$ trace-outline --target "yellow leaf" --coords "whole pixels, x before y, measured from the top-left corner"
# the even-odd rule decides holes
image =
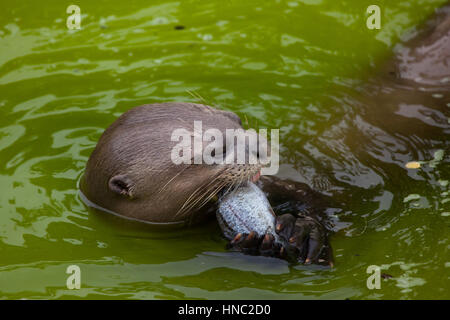
[[[411,161],[411,162],[406,163],[405,167],[409,169],[417,169],[421,167],[421,164],[419,162],[415,161]]]

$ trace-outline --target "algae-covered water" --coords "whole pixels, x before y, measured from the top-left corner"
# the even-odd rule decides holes
[[[76,1],[82,13],[81,30],[68,30],[66,24],[68,2],[52,0],[30,1],[3,2],[0,18],[0,297],[4,299],[82,298],[121,299],[248,299],[369,299],[450,299],[450,258],[449,251],[450,200],[449,185],[449,108],[442,110],[438,95],[428,105],[414,104],[415,112],[404,112],[405,104],[390,113],[375,103],[369,107],[359,97],[363,84],[370,80],[405,32],[413,30],[445,1],[437,0],[374,1],[370,0],[211,1]],[[157,230],[89,210],[80,199],[77,186],[87,160],[103,130],[127,109],[140,104],[170,101],[206,102],[235,112],[255,127],[279,128],[283,169],[281,174],[302,181],[335,200],[328,213],[333,216],[336,231],[331,240],[336,260],[334,269],[315,266],[290,265],[285,261],[228,252],[215,221],[185,230]],[[366,26],[366,8],[373,3],[379,5],[382,13],[381,30],[369,30]],[[366,268],[371,265],[380,266],[385,274],[380,289],[368,289]],[[66,268],[77,264],[81,271],[81,289],[68,290]],[[423,161],[420,169],[405,169],[408,161]]]

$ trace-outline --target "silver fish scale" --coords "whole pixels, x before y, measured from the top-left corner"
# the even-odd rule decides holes
[[[216,214],[222,231],[227,238],[231,239],[238,233],[248,234],[252,231],[256,232],[260,237],[267,233],[272,234],[278,241],[278,236],[275,232],[275,216],[269,202],[262,190],[257,187],[254,183],[249,182],[239,188],[219,199],[219,205]]]

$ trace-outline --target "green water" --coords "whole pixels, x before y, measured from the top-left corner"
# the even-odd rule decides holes
[[[449,213],[450,209],[448,155],[448,128],[405,118],[411,125],[410,135],[383,130],[383,116],[373,121],[366,110],[351,101],[358,101],[356,88],[370,77],[406,31],[422,22],[434,9],[445,2],[440,0],[363,1],[359,0],[237,1],[77,1],[82,13],[81,30],[68,31],[66,27],[66,3],[54,0],[4,2],[0,15],[0,296],[5,299],[79,298],[134,299],[224,298],[299,299],[325,298],[450,299]],[[157,231],[89,210],[79,198],[77,186],[87,160],[103,130],[118,116],[130,108],[145,103],[173,101],[200,101],[187,92],[199,93],[208,104],[221,106],[246,117],[252,126],[279,128],[283,165],[298,172],[298,178],[337,200],[329,213],[335,215],[336,231],[331,241],[335,254],[336,268],[293,265],[273,258],[253,257],[228,252],[215,222],[185,230]],[[377,265],[394,278],[383,279],[379,291],[366,288],[368,265]],[[374,2],[382,8],[382,30],[367,30],[365,9]],[[66,268],[74,263],[81,268],[81,290],[68,290]],[[414,160],[430,161],[436,154],[437,160],[418,170],[405,170],[404,163]]]

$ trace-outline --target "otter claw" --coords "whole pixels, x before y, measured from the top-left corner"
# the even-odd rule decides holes
[[[249,233],[241,243],[241,247],[244,249],[249,249],[251,250],[257,248],[260,241],[260,238],[258,238],[256,232],[253,231]]]
[[[263,239],[262,243],[261,244],[261,250],[267,250],[272,248],[273,243],[274,239],[273,235],[267,234],[266,234]]]
[[[261,255],[268,256],[272,256],[276,255],[279,247],[274,243],[275,239],[273,235],[269,234],[265,234],[262,241],[259,249],[261,254]]]
[[[238,242],[242,237],[242,233],[238,233],[231,242],[231,244],[234,244]]]
[[[315,220],[309,217],[302,216],[296,217],[289,214],[285,214],[277,217],[276,227],[276,231],[280,238],[286,242],[285,247],[275,241],[274,235],[268,233],[263,236],[259,236],[254,230],[248,234],[242,233],[238,233],[229,243],[230,247],[248,254],[270,256],[274,256],[289,260],[307,264],[315,263],[333,265],[331,248],[327,242],[326,230]]]
[[[246,240],[253,240],[253,239],[256,235],[257,234],[253,231],[251,231],[247,237]]]
[[[262,255],[267,256],[278,256],[283,253],[282,249],[280,252],[280,244],[275,243],[275,239],[274,235],[270,234],[265,234],[264,236],[260,236],[255,232],[253,231],[248,234],[238,233],[229,243],[229,248],[233,248],[248,254]]]

